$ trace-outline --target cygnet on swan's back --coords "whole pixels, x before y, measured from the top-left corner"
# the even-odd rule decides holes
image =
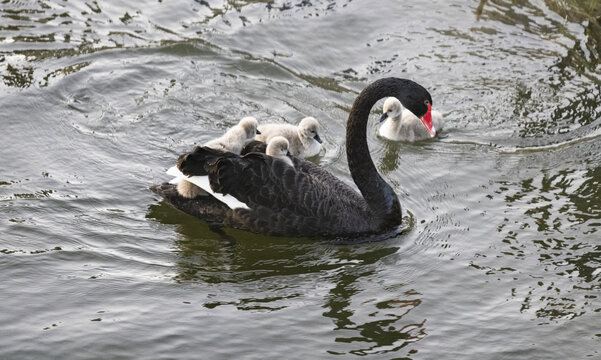
[[[239,123],[228,130],[225,134],[218,138],[207,142],[204,146],[209,147],[213,149],[231,152],[235,154],[240,154],[243,147],[246,143],[252,141],[258,133],[258,121],[253,117],[243,117]]]
[[[411,142],[429,139],[435,137],[444,125],[443,116],[439,111],[431,110],[431,122],[426,119],[420,119],[407,109],[404,110],[399,100],[393,97],[388,97],[384,103],[383,108],[383,114],[380,120],[384,122],[379,130],[379,135],[394,141],[406,141]]]
[[[230,128],[225,134],[218,138],[208,142],[203,146],[218,150],[230,152],[236,154],[240,154],[244,145],[253,140],[258,132],[258,123],[255,117],[243,117],[238,124]],[[186,181],[184,177],[178,176],[170,182],[177,184],[177,190],[179,194],[186,198],[194,198],[198,196],[207,196],[207,189],[202,189],[198,186],[188,181]]]
[[[270,139],[276,136],[284,136],[289,142],[289,150],[292,155],[299,158],[311,157],[320,153],[322,140],[319,135],[320,127],[318,121],[312,117],[306,117],[296,126],[289,124],[264,124],[257,127],[261,134],[256,137],[257,140],[268,143]]]
[[[270,139],[266,149],[266,155],[272,156],[272,157],[280,159],[287,163],[290,166],[294,166],[292,160],[289,156],[289,141],[285,137],[281,136],[276,136]]]

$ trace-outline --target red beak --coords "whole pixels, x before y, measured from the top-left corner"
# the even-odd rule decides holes
[[[426,114],[420,119],[422,123],[426,128],[432,137],[436,136],[436,129],[434,128],[431,113],[431,104],[427,104],[428,109]]]

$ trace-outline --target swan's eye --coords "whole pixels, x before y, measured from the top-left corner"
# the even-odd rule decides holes
[[[430,104],[430,101],[429,100],[425,100],[424,103],[424,105],[426,105]]]

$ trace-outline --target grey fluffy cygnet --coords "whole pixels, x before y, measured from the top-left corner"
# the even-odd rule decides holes
[[[431,110],[432,124],[432,134],[424,123],[408,109],[404,109],[401,103],[397,98],[390,97],[384,102],[383,109],[383,114],[381,118],[384,122],[379,130],[379,135],[388,139],[396,141],[402,141],[413,142],[433,138],[444,126],[444,122],[442,114],[438,111]]]
[[[281,136],[276,136],[270,139],[266,149],[266,155],[268,155],[282,160],[290,166],[294,167],[292,160],[289,156],[289,141],[285,137]]]
[[[258,123],[255,117],[243,117],[238,124],[232,127],[224,134],[220,137],[203,144],[207,147],[218,150],[226,151],[237,154],[240,154],[244,145],[254,139],[258,132]],[[198,196],[205,196],[208,194],[204,190],[188,181],[182,179],[177,185],[177,191],[183,197],[192,199]]]
[[[205,143],[204,146],[214,149],[231,152],[236,154],[240,154],[245,144],[253,140],[258,133],[258,121],[253,117],[243,117],[238,124],[230,128],[225,134],[218,138]]]
[[[257,127],[261,134],[256,137],[257,140],[267,143],[275,136],[281,136],[286,138],[289,143],[289,152],[294,156],[300,158],[305,158],[314,156],[320,153],[322,141],[319,135],[320,129],[318,121],[312,117],[306,117],[301,120],[298,126],[287,124],[264,124]]]

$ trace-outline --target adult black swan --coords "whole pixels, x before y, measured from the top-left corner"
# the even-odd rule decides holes
[[[427,90],[420,85],[410,80],[395,78],[383,78],[367,86],[357,97],[348,116],[346,138],[348,165],[353,179],[360,193],[317,165],[297,158],[292,158],[294,167],[279,159],[255,152],[243,156],[199,146],[192,152],[180,156],[177,167],[187,176],[208,176],[210,187],[217,193],[232,195],[241,205],[231,208],[211,196],[186,199],[178,195],[173,184],[152,185],[152,190],[178,209],[207,221],[267,235],[297,236],[342,237],[365,234],[379,234],[395,229],[402,221],[401,205],[393,189],[380,176],[370,156],[366,134],[370,110],[379,99],[390,96],[398,98],[405,107],[419,117],[429,117],[432,100]]]

